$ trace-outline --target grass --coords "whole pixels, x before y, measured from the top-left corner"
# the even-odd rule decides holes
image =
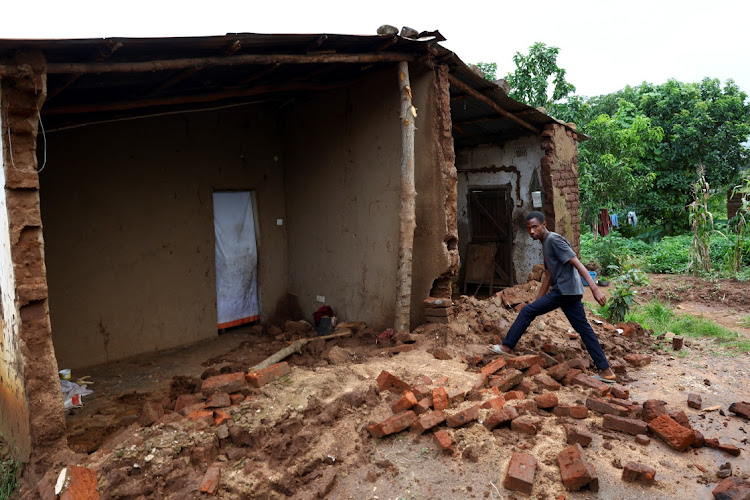
[[[746,315],[737,323],[741,326],[750,328],[750,315]]]
[[[740,334],[702,317],[676,314],[670,307],[654,299],[650,302],[636,306],[626,317],[626,321],[636,321],[646,328],[653,330],[654,335],[664,334],[669,331],[677,335],[688,337],[695,337],[712,338],[730,350],[738,352],[750,352],[750,340],[742,338]]]
[[[9,500],[15,498],[15,494],[17,487],[18,474],[20,474],[21,464],[3,450],[3,444],[2,437],[0,434],[0,500]]]

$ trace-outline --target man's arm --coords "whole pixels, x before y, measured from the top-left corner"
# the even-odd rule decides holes
[[[543,277],[539,291],[536,299],[540,298],[548,292],[550,286],[551,280],[550,276],[549,271],[545,269],[543,273]]]
[[[572,257],[568,262],[576,268],[578,272],[586,281],[591,290],[594,297],[597,302],[603,307],[606,303],[606,297],[598,288],[588,271],[583,265],[577,257]]]

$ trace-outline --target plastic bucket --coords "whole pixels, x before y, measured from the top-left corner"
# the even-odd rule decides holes
[[[596,282],[596,280],[597,272],[593,271],[589,271],[589,274],[594,282]],[[582,276],[581,279],[583,286],[588,286],[587,282]]]

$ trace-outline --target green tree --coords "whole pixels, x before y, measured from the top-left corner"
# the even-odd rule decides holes
[[[494,82],[497,78],[497,63],[493,62],[489,63],[479,62],[476,65],[481,71],[485,79],[489,81]]]
[[[512,57],[517,69],[513,72],[508,74],[506,78],[511,88],[510,96],[515,99],[534,107],[548,107],[575,92],[575,86],[566,81],[566,70],[557,66],[557,59],[560,49],[556,47],[550,47],[540,42],[536,42],[529,49],[528,55],[524,55],[518,52]],[[550,96],[548,88],[552,85],[552,91]]]

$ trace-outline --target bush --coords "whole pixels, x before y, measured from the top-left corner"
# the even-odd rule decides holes
[[[671,237],[665,237],[655,245],[652,253],[646,257],[646,272],[676,274],[687,272],[690,263],[689,251],[692,241],[692,235],[687,234]]]
[[[637,239],[623,238],[618,232],[612,232],[605,237],[600,237],[595,240],[592,232],[581,236],[581,257],[583,262],[594,264],[600,271],[600,273],[608,275],[613,267],[617,268],[621,267],[625,259],[630,259],[634,257],[642,257],[647,255],[652,251],[652,247],[646,242]]]

